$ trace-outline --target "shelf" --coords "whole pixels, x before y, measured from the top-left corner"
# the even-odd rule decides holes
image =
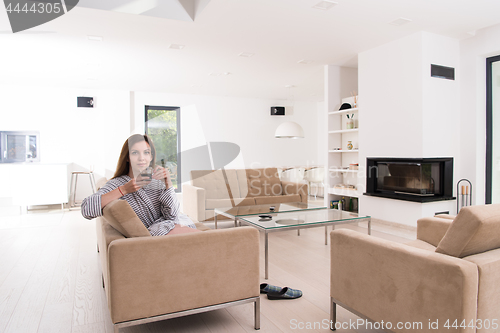
[[[329,131],[329,134],[334,134],[345,133],[358,132],[359,130],[359,128],[354,128],[356,129],[349,129],[339,130]]]
[[[360,170],[343,169],[340,169],[332,168],[328,170],[334,172],[351,173],[356,173]]]
[[[357,190],[352,189],[340,188],[330,188],[328,191],[329,194],[337,195],[341,196],[345,196],[357,198],[359,197]]]
[[[329,150],[329,153],[356,153],[360,151],[358,149],[354,149],[350,150],[344,149],[346,150]]]
[[[358,108],[353,108],[351,109],[347,109],[338,111],[334,111],[327,113],[330,115],[341,115],[350,113],[359,111],[358,110]]]

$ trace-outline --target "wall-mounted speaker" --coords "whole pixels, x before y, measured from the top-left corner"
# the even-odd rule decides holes
[[[88,107],[93,108],[94,106],[94,102],[93,97],[77,97],[77,107]]]
[[[273,107],[271,107],[271,113],[272,117],[273,115],[284,116],[285,114],[285,107],[277,106]]]
[[[445,79],[454,80],[455,78],[455,69],[451,67],[447,67],[438,65],[431,64],[431,77],[441,78]]]

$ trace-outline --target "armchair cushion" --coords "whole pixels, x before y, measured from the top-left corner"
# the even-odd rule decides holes
[[[422,218],[417,221],[417,239],[428,243],[434,246],[433,252],[446,233],[450,226],[453,220],[448,219],[440,218],[436,217],[428,217]]]
[[[130,206],[126,200],[116,200],[104,206],[103,213],[107,222],[115,229],[128,238],[137,237],[151,237],[151,234],[138,217]]]
[[[500,204],[476,206],[466,207],[462,208],[457,216],[453,221],[443,238],[438,245],[436,252],[445,254],[461,258],[467,256],[484,252],[493,249],[500,248],[500,239],[498,236],[500,233]]]

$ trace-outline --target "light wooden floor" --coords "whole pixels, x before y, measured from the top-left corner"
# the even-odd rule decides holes
[[[0,217],[0,332],[11,333],[56,333],[113,332],[102,285],[98,254],[96,250],[95,223],[83,218],[78,211],[59,210]],[[303,229],[298,237],[296,232],[271,233],[269,237],[269,281],[264,280],[263,238],[261,234],[261,282],[303,290],[304,295],[301,299],[272,301],[261,295],[261,332],[329,332],[323,325],[323,321],[329,321],[329,246],[324,245],[324,228]],[[230,308],[160,322],[121,329],[120,333],[157,332],[253,332],[253,305],[246,304]],[[372,236],[402,242],[415,238],[415,231],[396,228],[373,221]],[[358,319],[355,315],[338,307],[338,321],[345,322]],[[380,332],[376,330],[351,330],[337,330],[337,332]],[[364,233],[367,225],[348,227]],[[312,325],[310,329],[298,329],[299,323]]]

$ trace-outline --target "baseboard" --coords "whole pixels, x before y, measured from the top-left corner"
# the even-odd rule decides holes
[[[398,228],[404,230],[415,232],[416,232],[417,228],[415,226],[411,226],[394,222],[387,221],[379,219],[372,218],[372,225],[374,223],[387,226],[389,227]]]

